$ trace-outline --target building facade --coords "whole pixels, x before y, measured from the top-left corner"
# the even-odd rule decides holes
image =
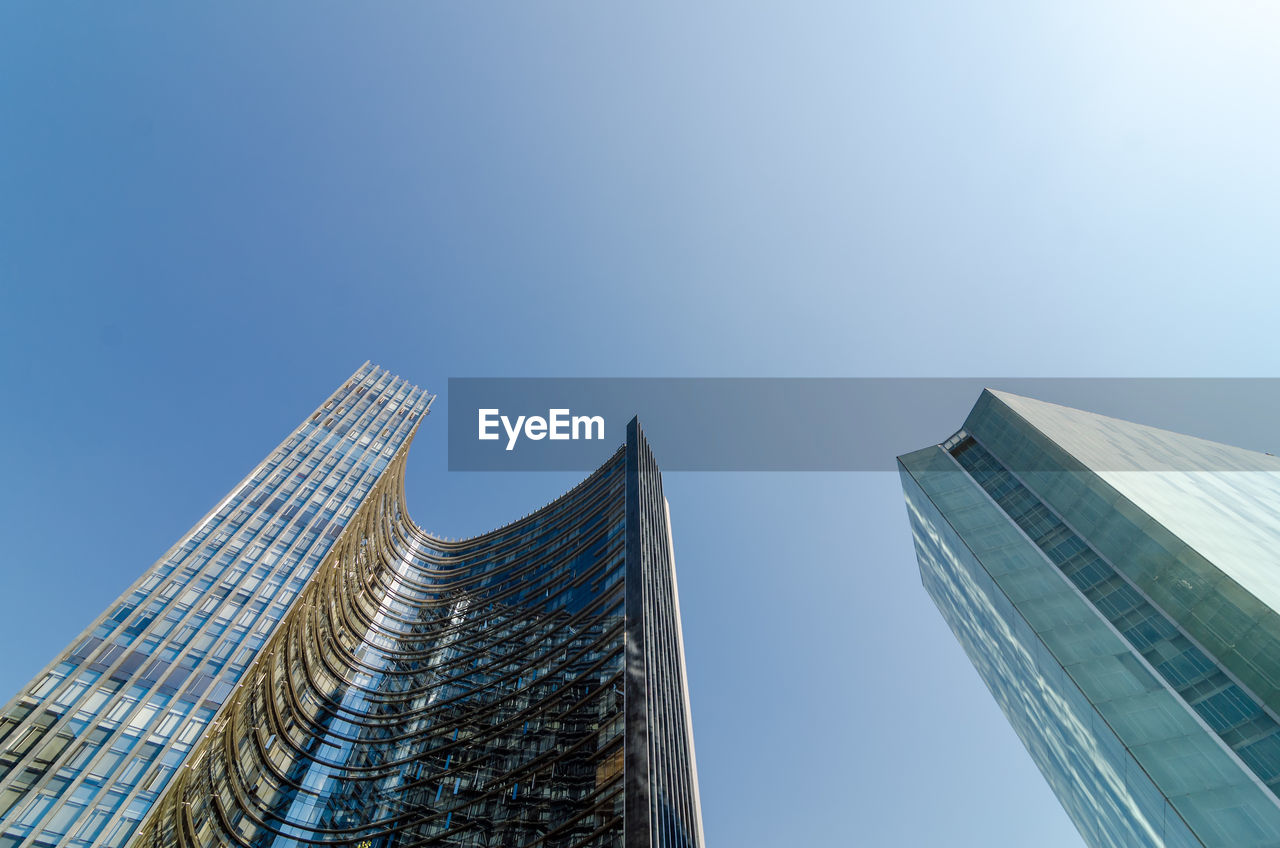
[[[0,846],[460,846],[699,846],[702,837],[669,526],[659,473],[637,421],[615,456],[568,494],[526,518],[474,539],[454,543],[424,533],[403,511],[403,471],[409,443],[433,397],[366,363],[234,491],[4,710],[0,757]]]
[[[1152,846],[1226,848],[1280,845],[1280,459],[1004,393],[986,391],[957,433],[943,443],[898,458],[922,583],[1082,835],[1090,846]]]

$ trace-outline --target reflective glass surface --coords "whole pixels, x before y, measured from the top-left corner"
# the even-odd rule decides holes
[[[332,845],[386,848],[425,844],[487,848],[701,848],[703,841],[669,519],[657,465],[637,421],[630,422],[626,444],[586,481],[542,510],[490,533],[460,543],[430,536],[410,520],[403,507],[403,470],[411,437],[433,398],[382,370],[367,364],[339,389],[241,484],[0,713],[0,846],[250,846],[256,848]]]
[[[403,514],[402,452],[289,614],[133,843],[147,848],[236,845],[270,848],[322,845],[398,848],[424,844],[476,848],[700,848],[702,840],[667,517],[657,467],[635,421],[625,446],[582,485],[525,519],[471,540],[450,543],[426,534]]]
[[[1263,708],[1258,699],[1230,678],[1225,669],[1197,645],[1090,546],[972,438],[964,438],[949,452],[1013,521],[1067,577],[1134,649],[1275,794],[1280,787],[1280,723]]]
[[[1157,523],[1175,530],[1180,539],[1273,610],[1280,606],[1280,458],[1005,393],[993,393],[1011,411],[1056,444]]]
[[[1280,815],[1273,795],[1109,621],[1096,605],[946,451],[934,447],[902,458],[904,487],[924,585],[1088,844],[1095,846],[1259,846],[1280,844]]]
[[[428,409],[430,394],[368,363],[347,380],[226,497],[0,712],[0,846],[123,846],[181,764],[337,538]]]
[[[1280,487],[1275,458],[1013,396],[985,393],[966,421],[965,428],[1041,500],[1258,699],[1273,716],[1280,716],[1280,621],[1269,586],[1280,569],[1275,560],[1277,514],[1273,505]]]
[[[621,450],[612,462],[563,499],[514,525],[466,542],[451,543],[422,534],[402,513],[403,456],[398,459],[352,527],[290,614],[183,773],[164,798],[135,844],[148,846],[247,845],[277,848],[322,844],[376,848],[425,844],[480,846],[622,846],[624,479]]]

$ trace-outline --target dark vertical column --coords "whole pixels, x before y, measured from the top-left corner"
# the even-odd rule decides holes
[[[626,509],[627,716],[626,791],[626,848],[700,848],[701,833],[685,687],[671,540],[661,474],[638,422],[634,419],[628,427]]]
[[[643,542],[641,528],[641,489],[640,436],[638,418],[628,423],[626,447],[625,516],[625,671],[624,812],[625,848],[651,848],[647,671],[644,639]]]

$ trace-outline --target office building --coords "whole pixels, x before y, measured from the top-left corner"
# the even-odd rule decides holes
[[[1007,394],[985,391],[958,432],[941,444],[898,459],[923,584],[1078,829],[1090,846],[1205,846],[1216,848],[1280,845],[1280,553],[1280,458]],[[1000,814],[996,799],[976,816]]]
[[[669,525],[660,475],[637,421],[631,422],[625,443],[599,470],[560,499],[518,521],[468,541],[447,541],[425,533],[404,512],[403,474],[409,444],[433,397],[367,363],[5,709],[0,747],[0,846],[410,846],[702,846],[702,836]]]

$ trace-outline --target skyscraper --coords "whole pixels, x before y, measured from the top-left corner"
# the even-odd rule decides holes
[[[473,539],[454,543],[425,534],[404,512],[402,481],[408,445],[434,397],[367,363],[6,707],[0,728],[0,846],[409,846],[702,846],[702,836],[668,516],[657,467],[637,422],[629,424],[626,444],[580,486],[528,517]]]
[[[1280,458],[1002,393],[985,391],[959,431],[943,443],[898,458],[923,584],[1083,837],[1090,846],[1280,846],[1280,489]]]

